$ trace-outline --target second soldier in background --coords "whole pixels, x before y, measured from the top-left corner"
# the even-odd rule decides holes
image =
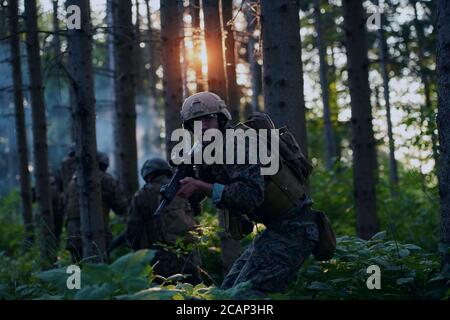
[[[157,217],[153,215],[159,205],[160,199],[160,189],[162,185],[167,184],[173,172],[167,162],[161,159],[146,160],[141,170],[141,175],[146,183],[140,190],[136,192],[132,200],[129,215],[129,219],[126,234],[127,240],[134,250],[149,248],[158,250],[155,258],[154,273],[166,277],[180,273],[190,275],[185,281],[193,283],[200,283],[198,268],[200,261],[198,251],[194,249],[187,253],[181,254],[174,252],[174,246],[180,241],[188,245],[193,243],[194,238],[190,232],[196,229],[197,224],[194,218],[194,213],[188,201],[177,197],[166,207],[161,215]]]
[[[106,172],[109,165],[109,158],[105,153],[99,152],[97,155],[99,166],[100,181],[101,189],[102,203],[106,240],[108,247],[112,241],[112,233],[110,229],[109,215],[110,209],[117,215],[125,217],[127,210],[128,202],[120,185],[116,179]],[[71,254],[73,262],[80,262],[82,255],[82,244],[80,224],[80,219],[79,196],[77,185],[77,177],[75,172],[68,186],[66,203],[65,207],[67,220],[67,248]]]

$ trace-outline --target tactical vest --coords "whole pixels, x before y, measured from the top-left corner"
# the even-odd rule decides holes
[[[303,220],[317,223],[318,235],[318,239],[312,253],[317,261],[325,261],[332,258],[336,249],[336,237],[330,221],[325,213],[306,208],[302,205],[304,196],[306,193],[306,182],[312,170],[312,166],[303,154],[294,136],[291,134],[286,127],[279,129],[279,147],[280,167],[278,172],[274,175],[264,177],[265,183],[264,201],[259,207],[254,210],[253,216],[266,225],[291,215],[298,215]],[[274,129],[275,127],[268,114],[255,112],[251,115],[248,121],[237,125],[242,128],[265,129]],[[242,223],[233,223],[230,220],[230,232],[236,236],[239,231],[242,231]],[[259,135],[257,139],[262,139]],[[241,232],[242,236],[246,234]]]
[[[289,213],[291,209],[299,205],[302,198],[305,194],[306,190],[306,182],[312,170],[312,166],[301,151],[300,147],[292,134],[286,127],[279,128],[279,158],[280,164],[278,172],[274,175],[268,175],[264,176],[265,185],[264,200],[259,207],[255,209],[252,216],[257,221],[267,224],[284,216]],[[267,114],[255,112],[251,115],[248,120],[243,123],[238,124],[235,128],[247,129],[251,128],[256,130],[263,129],[275,129],[275,125]],[[258,135],[259,143],[267,143],[269,152],[273,152],[270,145],[270,141],[266,141]]]
[[[189,232],[195,229],[197,223],[193,217],[192,209],[188,201],[177,196],[173,200],[164,210],[163,214],[161,215],[162,221],[160,236],[160,241],[174,246],[179,238],[183,239],[187,243],[193,240]],[[159,203],[161,200],[159,192],[162,185],[169,182],[169,178],[162,176],[155,179],[151,185],[150,190],[159,197]]]

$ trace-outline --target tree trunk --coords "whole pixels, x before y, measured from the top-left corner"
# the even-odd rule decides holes
[[[33,226],[33,219],[32,204],[30,174],[28,167],[29,163],[28,154],[28,149],[23,98],[23,86],[21,64],[21,56],[18,17],[19,19],[18,0],[8,0],[10,36],[11,56],[11,61],[13,74],[15,113],[16,133],[18,156],[19,160],[20,188],[22,204],[22,216],[25,229],[25,241],[26,247],[32,242],[34,237]]]
[[[55,59],[59,60],[60,62],[61,48],[61,43],[59,33],[60,32],[58,14],[58,0],[54,0],[52,1],[53,5],[53,17],[52,15],[53,30],[54,34],[53,35],[53,47]]]
[[[247,30],[248,37],[247,48],[247,54],[248,60],[250,67],[250,71],[252,94],[251,101],[252,111],[259,111],[262,109],[259,102],[259,98],[262,93],[262,69],[258,62],[258,57],[256,49],[256,44],[258,41],[255,36],[255,32],[258,20],[257,11],[259,6],[256,2],[251,5],[249,5],[246,10]],[[251,8],[254,8],[254,12]]]
[[[145,0],[147,16],[148,34],[148,39],[149,61],[150,65],[149,72],[149,80],[150,94],[156,101],[157,97],[157,91],[156,87],[157,79],[156,71],[155,52],[155,39],[154,32],[152,24],[151,15],[151,10],[149,0]]]
[[[222,0],[222,10],[225,38],[225,51],[226,71],[228,98],[228,106],[231,112],[232,118],[234,123],[238,123],[240,120],[240,93],[236,78],[236,54],[234,30],[233,15],[233,0]]]
[[[4,38],[7,34],[7,21],[6,17],[7,15],[6,10],[7,10],[4,6],[0,5],[0,37]]]
[[[108,86],[108,92],[111,100],[111,104],[113,115],[112,119],[113,135],[113,140],[115,144],[119,140],[118,137],[117,120],[115,114],[116,105],[115,86],[115,80],[116,76],[115,69],[115,43],[114,45],[115,37],[114,33],[115,31],[114,15],[115,9],[115,0],[107,0],[106,7],[106,20],[108,31],[106,36],[107,46],[107,61],[109,73]],[[118,170],[119,156],[117,152],[114,152],[113,155],[112,167],[114,174],[118,176]]]
[[[437,21],[438,43],[438,59],[437,63],[438,71],[438,111],[437,122],[439,133],[440,157],[440,166],[439,187],[441,210],[441,241],[444,245],[443,252],[443,266],[450,264],[450,256],[448,248],[450,247],[450,71],[450,40],[449,36],[450,32],[450,3],[445,0],[439,0],[437,7]]]
[[[325,150],[326,170],[331,170],[335,160],[334,158],[336,153],[334,143],[334,137],[331,119],[331,115],[329,97],[328,68],[326,57],[326,46],[323,39],[323,33],[320,8],[321,8],[320,0],[314,0],[314,15],[315,27],[317,34],[316,40],[319,53],[320,69],[320,82],[322,95],[323,111]]]
[[[338,74],[337,74],[335,58],[334,43],[330,44],[331,53],[330,57],[329,74],[328,78],[329,80],[329,90],[330,96],[329,98],[331,113],[335,115],[333,119],[336,129],[339,127],[338,117],[339,111],[338,99],[337,84],[337,80]],[[342,154],[342,145],[341,138],[339,130],[334,131],[334,136],[335,162],[340,162]]]
[[[135,51],[134,49],[135,59],[134,63],[135,71],[135,76],[136,92],[140,95],[143,91],[143,75],[142,71],[145,70],[143,61],[142,56],[142,51],[140,46],[141,40],[141,18],[139,13],[140,9],[139,0],[136,0],[135,3],[136,14],[135,31]]]
[[[203,75],[202,69],[201,50],[201,43],[202,31],[200,27],[200,0],[190,0],[190,8],[192,20],[193,36],[194,55],[194,59],[193,63],[196,76],[196,87],[197,85],[196,91],[200,92],[205,90]]]
[[[421,80],[423,85],[425,99],[425,103],[424,108],[426,110],[421,109],[421,131],[425,118],[428,117],[428,127],[424,134],[428,134],[431,136],[433,157],[435,161],[437,168],[439,165],[438,138],[434,132],[435,122],[432,102],[431,95],[431,85],[428,72],[430,72],[424,64],[425,58],[424,47],[425,43],[424,38],[424,32],[423,27],[420,23],[418,16],[417,7],[418,1],[413,1],[414,11],[414,24],[416,31],[417,35],[418,57],[418,62],[420,73]]]
[[[182,72],[183,94],[183,99],[188,97],[190,95],[189,91],[188,82],[189,58],[188,57],[189,53],[185,42],[186,38],[186,34],[184,18],[185,9],[183,1],[180,1],[179,4],[180,15],[181,19],[180,24],[180,33],[181,39],[180,43],[181,49],[180,53],[182,60]]]
[[[119,180],[123,186],[126,195],[129,199],[138,188],[137,155],[136,132],[135,88],[134,62],[129,58],[134,56],[134,31],[132,21],[132,5],[131,0],[114,0],[114,33],[115,39],[114,43],[115,63],[116,121],[116,143],[117,169]]]
[[[263,68],[264,101],[266,111],[270,114],[277,127],[287,125],[299,143],[303,152],[307,157],[307,135],[305,115],[305,105],[303,87],[303,75],[301,55],[301,42],[299,30],[299,8],[298,1],[283,0],[277,1],[261,0],[261,17],[263,44],[263,55],[264,59]]]
[[[81,232],[83,245],[83,257],[93,262],[100,262],[105,261],[106,253],[106,243],[101,201],[101,193],[97,159],[96,155],[97,149],[96,136],[94,82],[92,68],[92,32],[90,22],[89,0],[67,0],[66,6],[77,4],[81,10],[81,30],[68,30],[69,55],[72,79],[74,88],[75,100],[73,111],[73,119],[75,130],[77,183],[80,205]]]
[[[368,239],[376,233],[379,227],[376,209],[375,178],[376,156],[375,143],[372,122],[372,116],[370,100],[370,91],[368,79],[368,62],[366,40],[366,32],[365,27],[366,23],[363,12],[362,3],[358,0],[344,0],[344,26],[347,55],[348,72],[351,102],[352,120],[351,118],[353,138],[352,144],[353,148],[353,172],[357,235],[364,239]]]
[[[224,48],[222,29],[223,24],[221,11],[222,7],[222,1],[210,0],[203,0],[203,5],[205,29],[205,39],[208,56],[208,83],[209,91],[216,93],[226,102],[227,106],[234,108],[230,103],[227,86],[227,79],[225,69],[223,48]],[[239,255],[241,250],[240,243],[232,238],[227,234],[220,234],[221,244],[221,256],[224,275],[228,272],[232,264]],[[219,225],[224,225],[223,215],[219,215]]]
[[[209,91],[216,93],[218,95],[228,104],[227,82],[224,62],[223,41],[222,30],[221,7],[221,1],[213,0],[203,0],[204,23],[205,27],[205,39],[208,57],[207,56],[208,64],[208,83]]]
[[[41,258],[44,268],[49,267],[56,257],[56,245],[53,230],[53,217],[49,176],[47,134],[46,111],[45,106],[41,72],[41,62],[38,32],[36,0],[27,0],[25,3],[25,13],[27,53],[28,63],[30,78],[30,90],[32,113],[33,148],[34,154],[34,170],[36,185],[36,195],[38,206],[37,221],[40,229],[41,247]]]
[[[112,89],[112,92],[115,92],[114,86],[115,84],[115,66],[114,43],[114,9],[115,3],[114,5],[114,0],[107,0],[107,15],[106,17],[108,30],[107,39],[107,54],[108,68],[111,74],[111,80],[109,84]],[[113,99],[115,97],[110,97]]]
[[[180,58],[180,39],[181,16],[177,0],[166,0],[161,2],[160,15],[161,13],[161,31],[163,76],[165,125],[166,139],[166,153],[169,160],[170,158],[170,152],[175,143],[170,140],[172,132],[176,129],[181,127],[181,123],[179,114],[183,99],[183,91],[182,74]]]
[[[378,36],[380,55],[380,65],[381,73],[383,80],[383,85],[385,105],[386,109],[387,123],[388,134],[389,150],[389,159],[390,179],[391,195],[395,196],[398,183],[398,177],[397,162],[395,158],[395,144],[393,136],[392,128],[391,113],[390,101],[389,92],[390,94],[389,85],[389,81],[388,68],[389,58],[387,49],[387,45],[385,35],[383,27],[378,30]]]

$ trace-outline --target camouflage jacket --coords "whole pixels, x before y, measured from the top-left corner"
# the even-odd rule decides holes
[[[161,186],[169,182],[169,178],[165,176],[158,176],[152,182],[145,185],[138,191],[135,194],[132,200],[129,213],[129,218],[126,232],[128,241],[135,250],[151,247],[155,242],[165,243],[171,245],[175,244],[178,239],[189,240],[189,231],[193,230],[197,224],[193,216],[193,212],[188,201],[177,197],[168,205],[159,218],[155,218],[153,215],[160,203],[160,190]]]
[[[199,179],[209,183],[223,185],[219,201],[214,205],[221,210],[227,210],[231,213],[240,215],[249,213],[261,205],[264,199],[264,177],[260,172],[260,164],[214,164],[210,165],[202,164],[197,167],[197,174]],[[237,156],[237,149],[235,149],[234,155]],[[248,159],[248,149],[246,158]],[[237,163],[236,158],[234,163]]]
[[[56,178],[58,186],[61,192],[66,193],[70,182],[76,170],[76,162],[75,157],[69,157],[67,156],[62,160],[61,165],[59,169],[56,174]]]
[[[112,210],[116,215],[125,216],[127,211],[128,202],[120,185],[117,180],[107,173],[99,171],[100,179],[102,199],[102,208],[105,230],[107,244],[111,243],[112,239],[112,234],[110,229],[109,216],[109,212]],[[67,196],[65,209],[67,216],[67,220],[68,238],[71,239],[80,235],[80,216],[79,197],[76,179],[76,174],[75,174],[69,184],[67,192]]]

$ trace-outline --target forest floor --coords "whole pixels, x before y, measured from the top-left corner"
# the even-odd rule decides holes
[[[297,280],[285,293],[269,295],[273,299],[449,299],[450,270],[440,270],[438,236],[438,212],[433,206],[434,190],[427,194],[417,189],[417,175],[406,176],[404,183],[409,186],[403,194],[394,199],[382,196],[387,191],[381,187],[378,191],[380,206],[379,212],[382,228],[388,231],[381,231],[367,242],[354,236],[354,221],[351,208],[351,194],[348,189],[348,172],[341,172],[338,176],[320,171],[312,184],[312,190],[322,190],[318,193],[312,192],[316,202],[315,207],[328,213],[338,234],[337,250],[334,258],[326,262],[316,262],[311,256],[299,271]],[[57,247],[58,259],[53,270],[40,271],[38,247],[34,245],[24,252],[23,247],[23,230],[20,217],[20,201],[18,192],[14,191],[0,201],[0,299],[228,299],[245,288],[246,284],[226,291],[217,288],[222,279],[220,263],[220,249],[217,220],[211,207],[207,206],[201,216],[202,233],[196,244],[202,256],[203,268],[207,273],[204,278],[204,283],[196,286],[184,283],[182,274],[164,278],[154,274],[151,266],[155,251],[143,250],[130,254],[126,247],[114,251],[109,264],[83,264],[81,290],[69,290],[67,286],[67,266],[71,264],[68,252]],[[380,289],[368,289],[371,275],[368,268],[373,265],[379,266],[381,272]],[[113,233],[118,234],[123,227],[119,219],[112,218]],[[241,241],[244,248],[252,241],[253,234]],[[172,249],[181,252],[190,248],[177,247]],[[323,195],[328,195],[326,202]]]

